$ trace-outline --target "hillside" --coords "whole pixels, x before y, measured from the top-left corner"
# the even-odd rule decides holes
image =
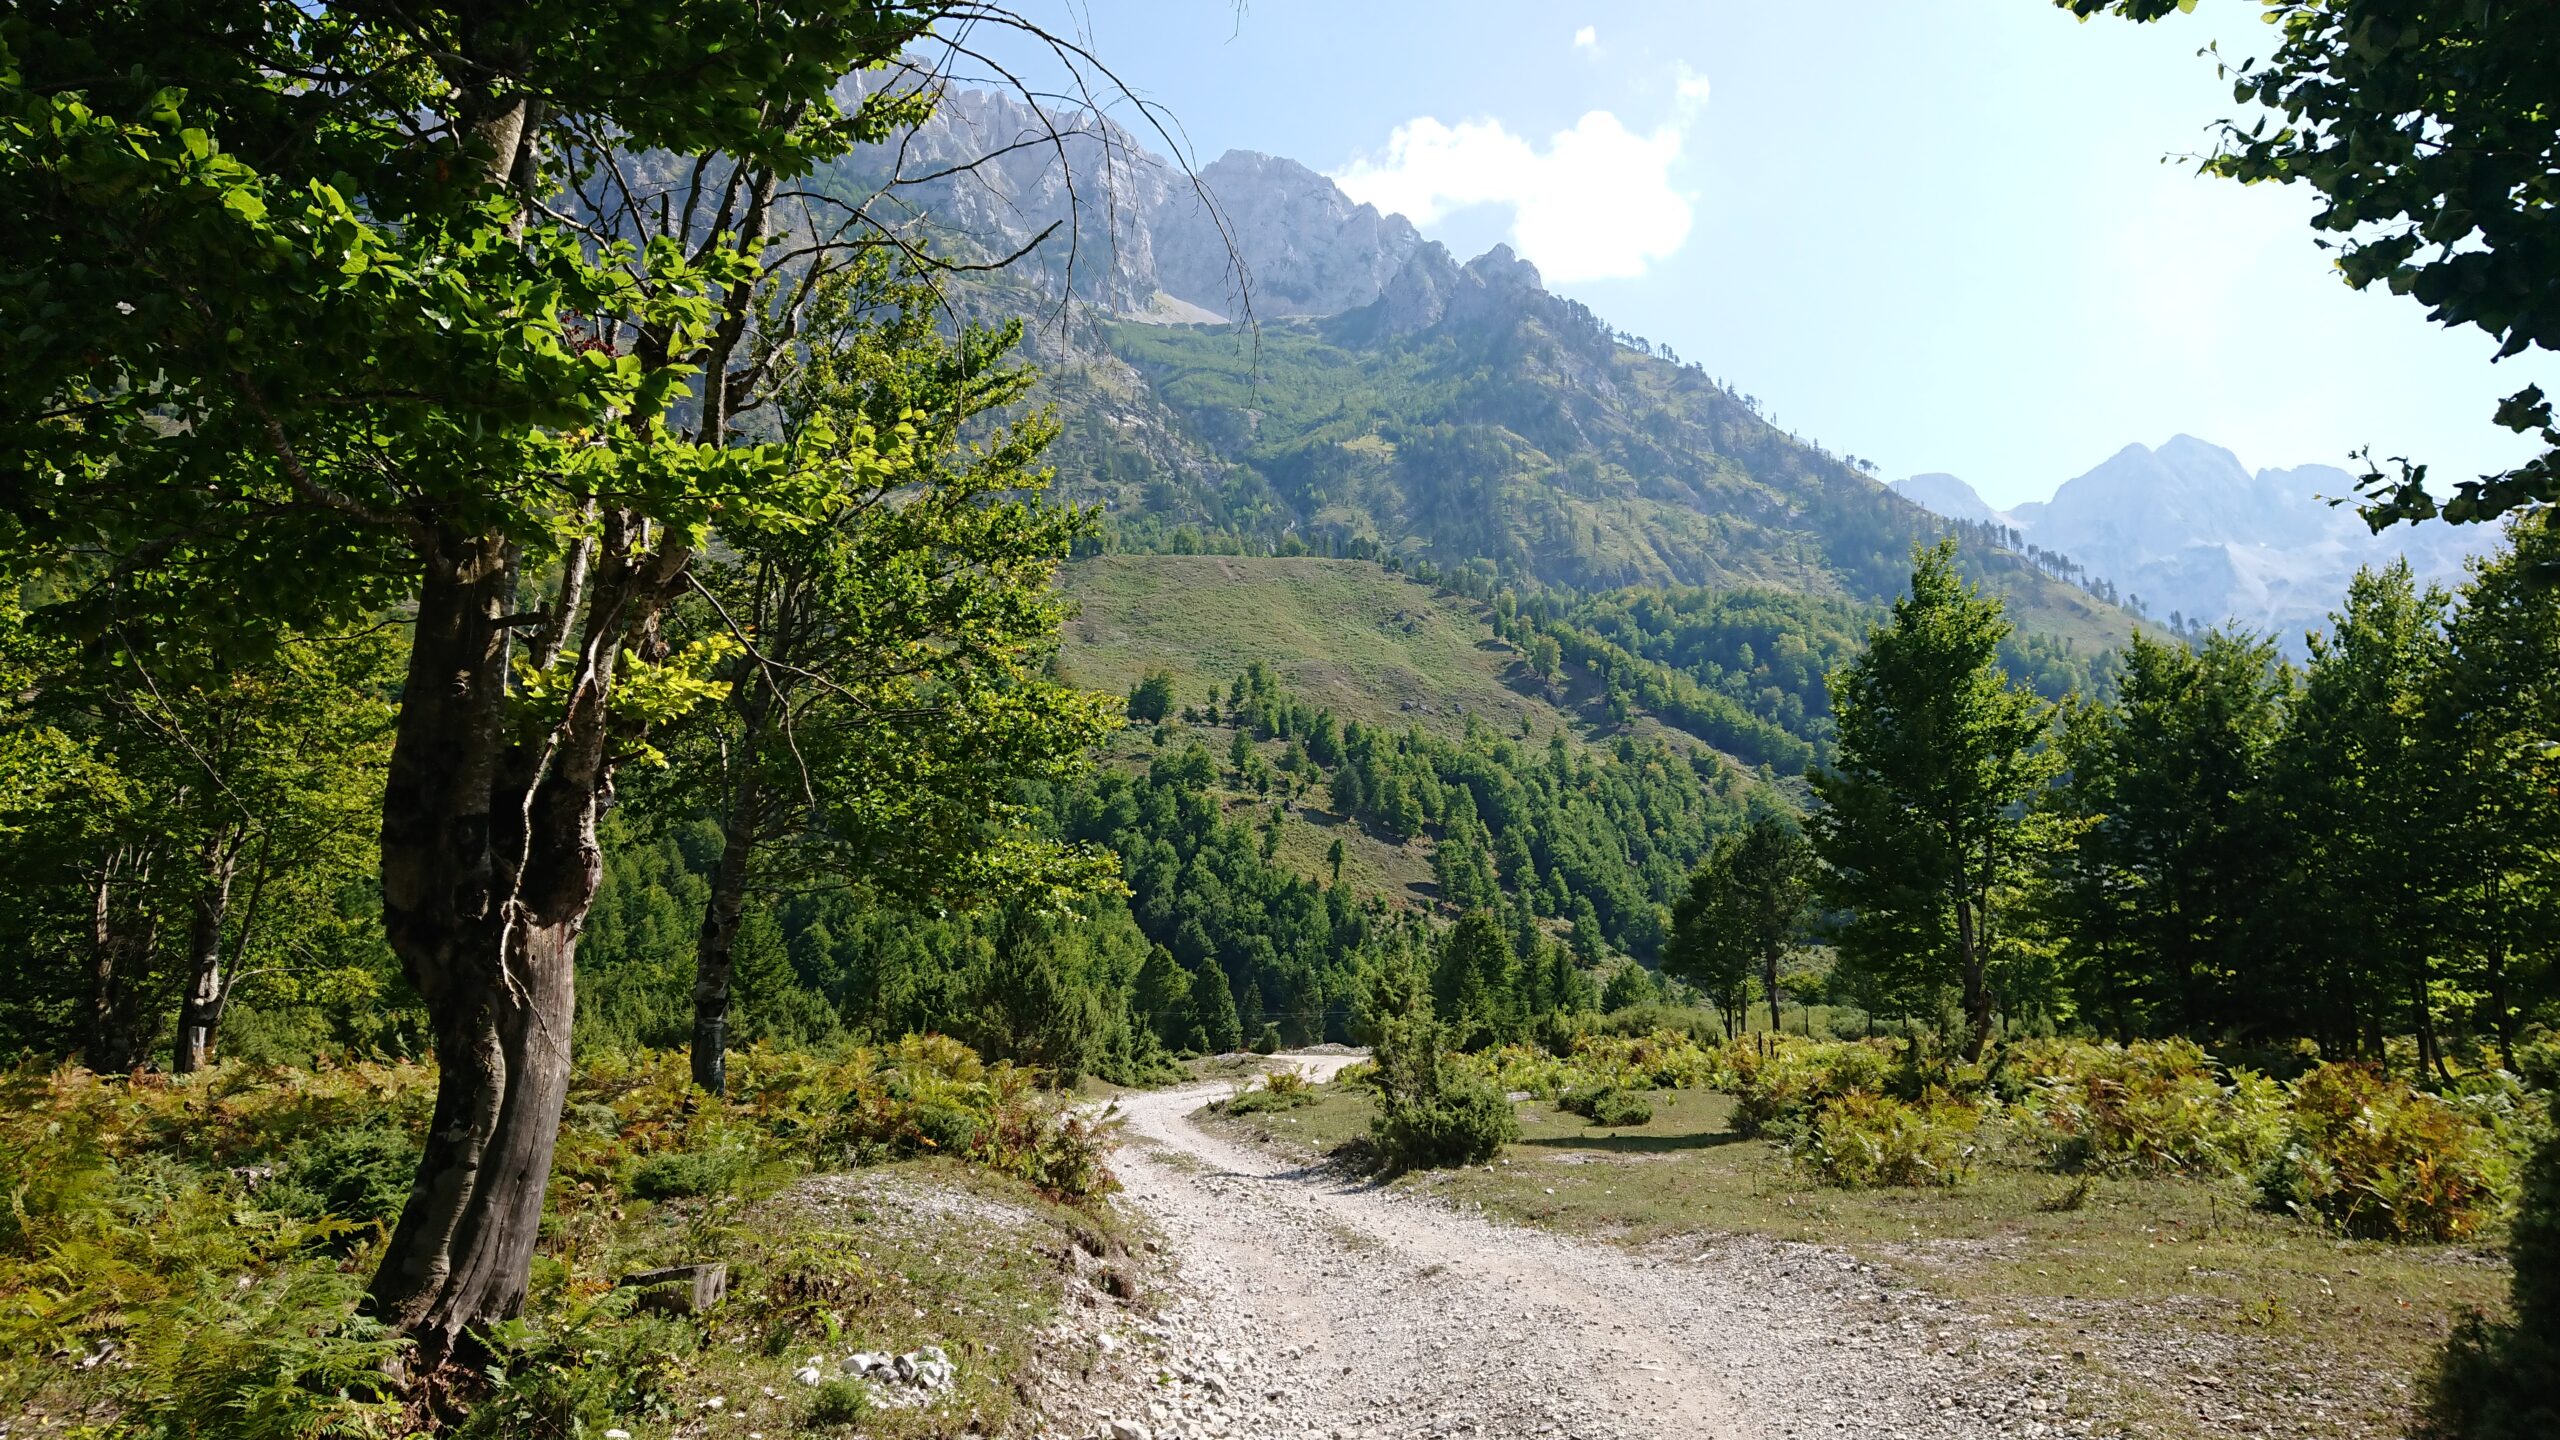
[[[817,184],[851,203],[889,183],[893,171],[932,177],[893,192],[936,216],[933,242],[988,261],[1016,254],[1058,224],[1047,245],[962,298],[978,314],[1038,316],[1028,347],[1063,430],[1054,452],[1062,494],[1104,508],[1118,549],[1405,558],[1509,582],[1589,593],[1629,586],[1760,586],[1873,603],[1899,591],[1912,545],[1949,532],[1947,523],[1817,442],[1769,424],[1749,395],[1546,289],[1537,269],[1502,246],[1463,263],[1401,219],[1351,202],[1330,179],[1287,159],[1234,151],[1188,176],[1108,118],[963,91],[897,147],[872,147],[826,169]],[[2134,617],[2049,574],[1983,527],[1966,533],[1968,571],[2004,594],[2021,629],[2096,652],[2123,642]]]
[[[1066,569],[1060,586],[1079,608],[1066,630],[1057,669],[1062,678],[1091,689],[1122,694],[1151,671],[1170,674],[1182,710],[1225,699],[1250,666],[1262,664],[1288,700],[1337,720],[1395,734],[1410,729],[1450,747],[1490,734],[1538,750],[1559,737],[1570,754],[1606,763],[1621,740],[1691,758],[1689,769],[1718,777],[1709,791],[1731,797],[1755,788],[1741,760],[1642,709],[1613,717],[1600,679],[1571,665],[1550,684],[1530,673],[1518,650],[1496,635],[1489,608],[1362,561],[1309,557],[1110,555],[1080,560]],[[1338,839],[1346,849],[1342,881],[1354,892],[1403,908],[1431,908],[1440,898],[1435,861],[1442,837],[1433,826],[1402,834],[1343,813],[1323,783],[1278,791],[1294,821],[1281,827],[1273,863],[1309,882],[1331,880],[1327,851]],[[1143,770],[1165,748],[1195,742],[1226,756],[1239,727],[1230,714],[1225,723],[1185,722],[1170,727],[1163,747],[1146,728],[1133,729],[1113,750],[1116,764]],[[1208,787],[1228,817],[1245,826],[1266,824],[1274,794],[1223,770]],[[1277,762],[1290,747],[1265,737],[1258,751]]]
[[[1544,291],[1533,269],[1500,250],[1459,267],[1436,245],[1424,245],[1376,302],[1338,317],[1267,323],[1253,333],[1221,326],[1112,324],[1100,332],[1118,363],[1075,366],[1054,388],[1069,421],[1060,470],[1068,493],[1105,505],[1125,546],[1154,549],[1217,548],[1402,556],[1447,570],[1585,593],[1634,585],[1761,586],[1866,602],[1888,599],[1904,580],[1910,547],[1946,532],[1945,523],[1814,445],[1779,430],[1701,370],[1630,348],[1584,308]],[[2122,642],[2133,617],[1969,534],[1967,569],[2005,595],[2021,628],[2096,651]]]
[[[1079,608],[1067,630],[1059,669],[1066,678],[1088,688],[1119,694],[1151,670],[1173,674],[1180,703],[1192,704],[1214,689],[1220,694],[1252,661],[1263,661],[1297,697],[1348,720],[1400,728],[1408,723],[1455,739],[1470,716],[1501,732],[1576,730],[1583,723],[1546,697],[1512,648],[1494,637],[1477,606],[1362,561],[1304,557],[1113,555],[1078,561],[1065,571],[1061,587]]]

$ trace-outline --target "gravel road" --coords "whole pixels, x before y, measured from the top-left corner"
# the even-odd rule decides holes
[[[1557,1437],[1561,1440],[1649,1440],[1653,1437],[1894,1437],[1898,1440],[2116,1433],[2116,1426],[2078,1416],[2090,1398],[2067,1392],[2065,1369],[1950,1306],[1821,1247],[1715,1236],[1639,1252],[1507,1224],[1204,1131],[1190,1115],[1232,1087],[1214,1082],[1122,1098],[1129,1139],[1116,1162],[1130,1204],[1156,1227],[1178,1273],[1172,1299],[1135,1335],[1091,1337],[1106,1360],[1093,1401],[1119,1409],[1089,1415],[1079,1433],[1131,1440],[1177,1437]],[[1323,1078],[1346,1062],[1346,1056],[1282,1057]]]

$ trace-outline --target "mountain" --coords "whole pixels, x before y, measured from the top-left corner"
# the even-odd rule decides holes
[[[1062,429],[1053,453],[1061,493],[1103,509],[1116,550],[1348,556],[1504,584],[1587,593],[1629,586],[1758,586],[1871,603],[1899,592],[1912,548],[1949,527],[1816,443],[1779,429],[1702,369],[1641,348],[1582,305],[1547,291],[1536,268],[1502,245],[1465,261],[1294,161],[1239,150],[1187,176],[1107,119],[963,93],[897,146],[872,147],[813,177],[813,187],[892,216],[902,204],[934,220],[933,242],[965,258],[1031,257],[973,283],[981,312],[1034,314],[1031,347]],[[2008,596],[2022,628],[2096,653],[2122,640],[2133,619],[1977,534],[1967,537],[1967,567]]]
[[[1954,519],[1986,524],[2015,525],[2012,517],[1989,506],[1969,484],[1953,474],[1933,472],[1913,476],[1891,483],[1890,488],[1932,512]]]
[[[1369,303],[1424,241],[1410,221],[1349,200],[1332,181],[1294,160],[1234,149],[1192,174],[1152,152],[1127,128],[1085,110],[1034,106],[1011,94],[961,91],[949,94],[928,121],[889,144],[865,147],[822,170],[817,187],[853,202],[879,195],[880,218],[931,226],[923,239],[975,261],[1028,255],[1049,294],[1067,291],[1113,316],[1182,322],[1336,314]],[[847,80],[842,98],[850,103],[870,76]]]
[[[2494,542],[2493,533],[2433,523],[2372,534],[2349,507],[2332,506],[2329,499],[2355,495],[2355,477],[2332,466],[2314,465],[2249,472],[2230,450],[2181,434],[2155,449],[2131,444],[2092,470],[2063,483],[2050,500],[1994,512],[1965,482],[1948,475],[1915,476],[1895,486],[1899,492],[1947,517],[2009,525],[2031,546],[2061,553],[2158,616],[2198,623],[2230,622],[2275,635],[2298,650],[2303,631],[2322,627],[2357,568],[2406,558],[2422,581],[2458,582],[2465,558]]]

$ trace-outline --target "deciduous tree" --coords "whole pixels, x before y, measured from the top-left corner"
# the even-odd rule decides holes
[[[2003,920],[1994,898],[2013,887],[2030,856],[2023,810],[2058,770],[2058,756],[2046,742],[2054,707],[2006,676],[1997,659],[2008,629],[1999,600],[1981,595],[1956,572],[1953,541],[1916,553],[1909,591],[1871,633],[1868,648],[1832,677],[1831,698],[1839,729],[1836,763],[1812,776],[1821,807],[1811,819],[1814,848],[1826,866],[1822,889],[1829,904],[1848,914],[1837,937],[1841,963],[1870,999],[1927,1015],[1951,992],[1961,1005],[1968,1057],[1988,1041],[1999,1004],[1990,963]]]

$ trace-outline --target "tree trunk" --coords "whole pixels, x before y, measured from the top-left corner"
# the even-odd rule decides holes
[[[192,1074],[213,1063],[217,1030],[230,983],[223,967],[223,935],[237,863],[238,848],[232,837],[218,834],[206,844],[203,882],[191,903],[186,987],[182,995],[172,1061],[173,1074]]]
[[[759,727],[752,717],[738,753],[744,758],[724,826],[724,846],[712,879],[706,910],[698,936],[691,1057],[692,1077],[697,1086],[713,1096],[725,1095],[725,1050],[731,998],[733,950],[741,918],[748,870],[758,838],[758,782],[754,759]]]
[[[129,1072],[141,1062],[144,1043],[141,1031],[143,974],[157,936],[147,915],[117,901],[120,885],[129,884],[138,890],[147,886],[151,860],[120,845],[106,857],[93,890],[89,1035],[84,1058],[91,1070],[102,1075]]]
[[[647,527],[619,511],[606,519],[600,570],[562,712],[549,730],[520,741],[505,691],[511,557],[502,537],[430,531],[421,541],[425,571],[384,800],[381,864],[386,935],[430,1016],[440,1070],[437,1103],[415,1183],[368,1291],[371,1311],[416,1339],[423,1369],[478,1359],[478,1333],[521,1307],[569,1074],[576,941],[602,873],[594,826],[612,788],[607,706],[616,656],[644,636],[685,553],[670,540],[646,555]]]
[[[1777,951],[1771,951],[1764,956],[1764,977],[1771,1023],[1770,1028],[1773,1035],[1781,1030],[1779,990],[1779,957]]]
[[[1978,1059],[1988,1042],[1992,1027],[1992,1006],[1982,957],[1976,904],[1971,900],[1959,901],[1957,912],[1964,1007],[1967,1021],[1967,1036],[1962,1057],[1969,1063]]]
[[[2507,929],[2504,887],[2493,879],[2490,886],[2489,940],[2484,949],[2485,983],[2493,1020],[2492,1028],[2499,1050],[2501,1067],[2511,1072],[2515,1070],[2514,1049],[2514,1018],[2509,999],[2506,973]]]

